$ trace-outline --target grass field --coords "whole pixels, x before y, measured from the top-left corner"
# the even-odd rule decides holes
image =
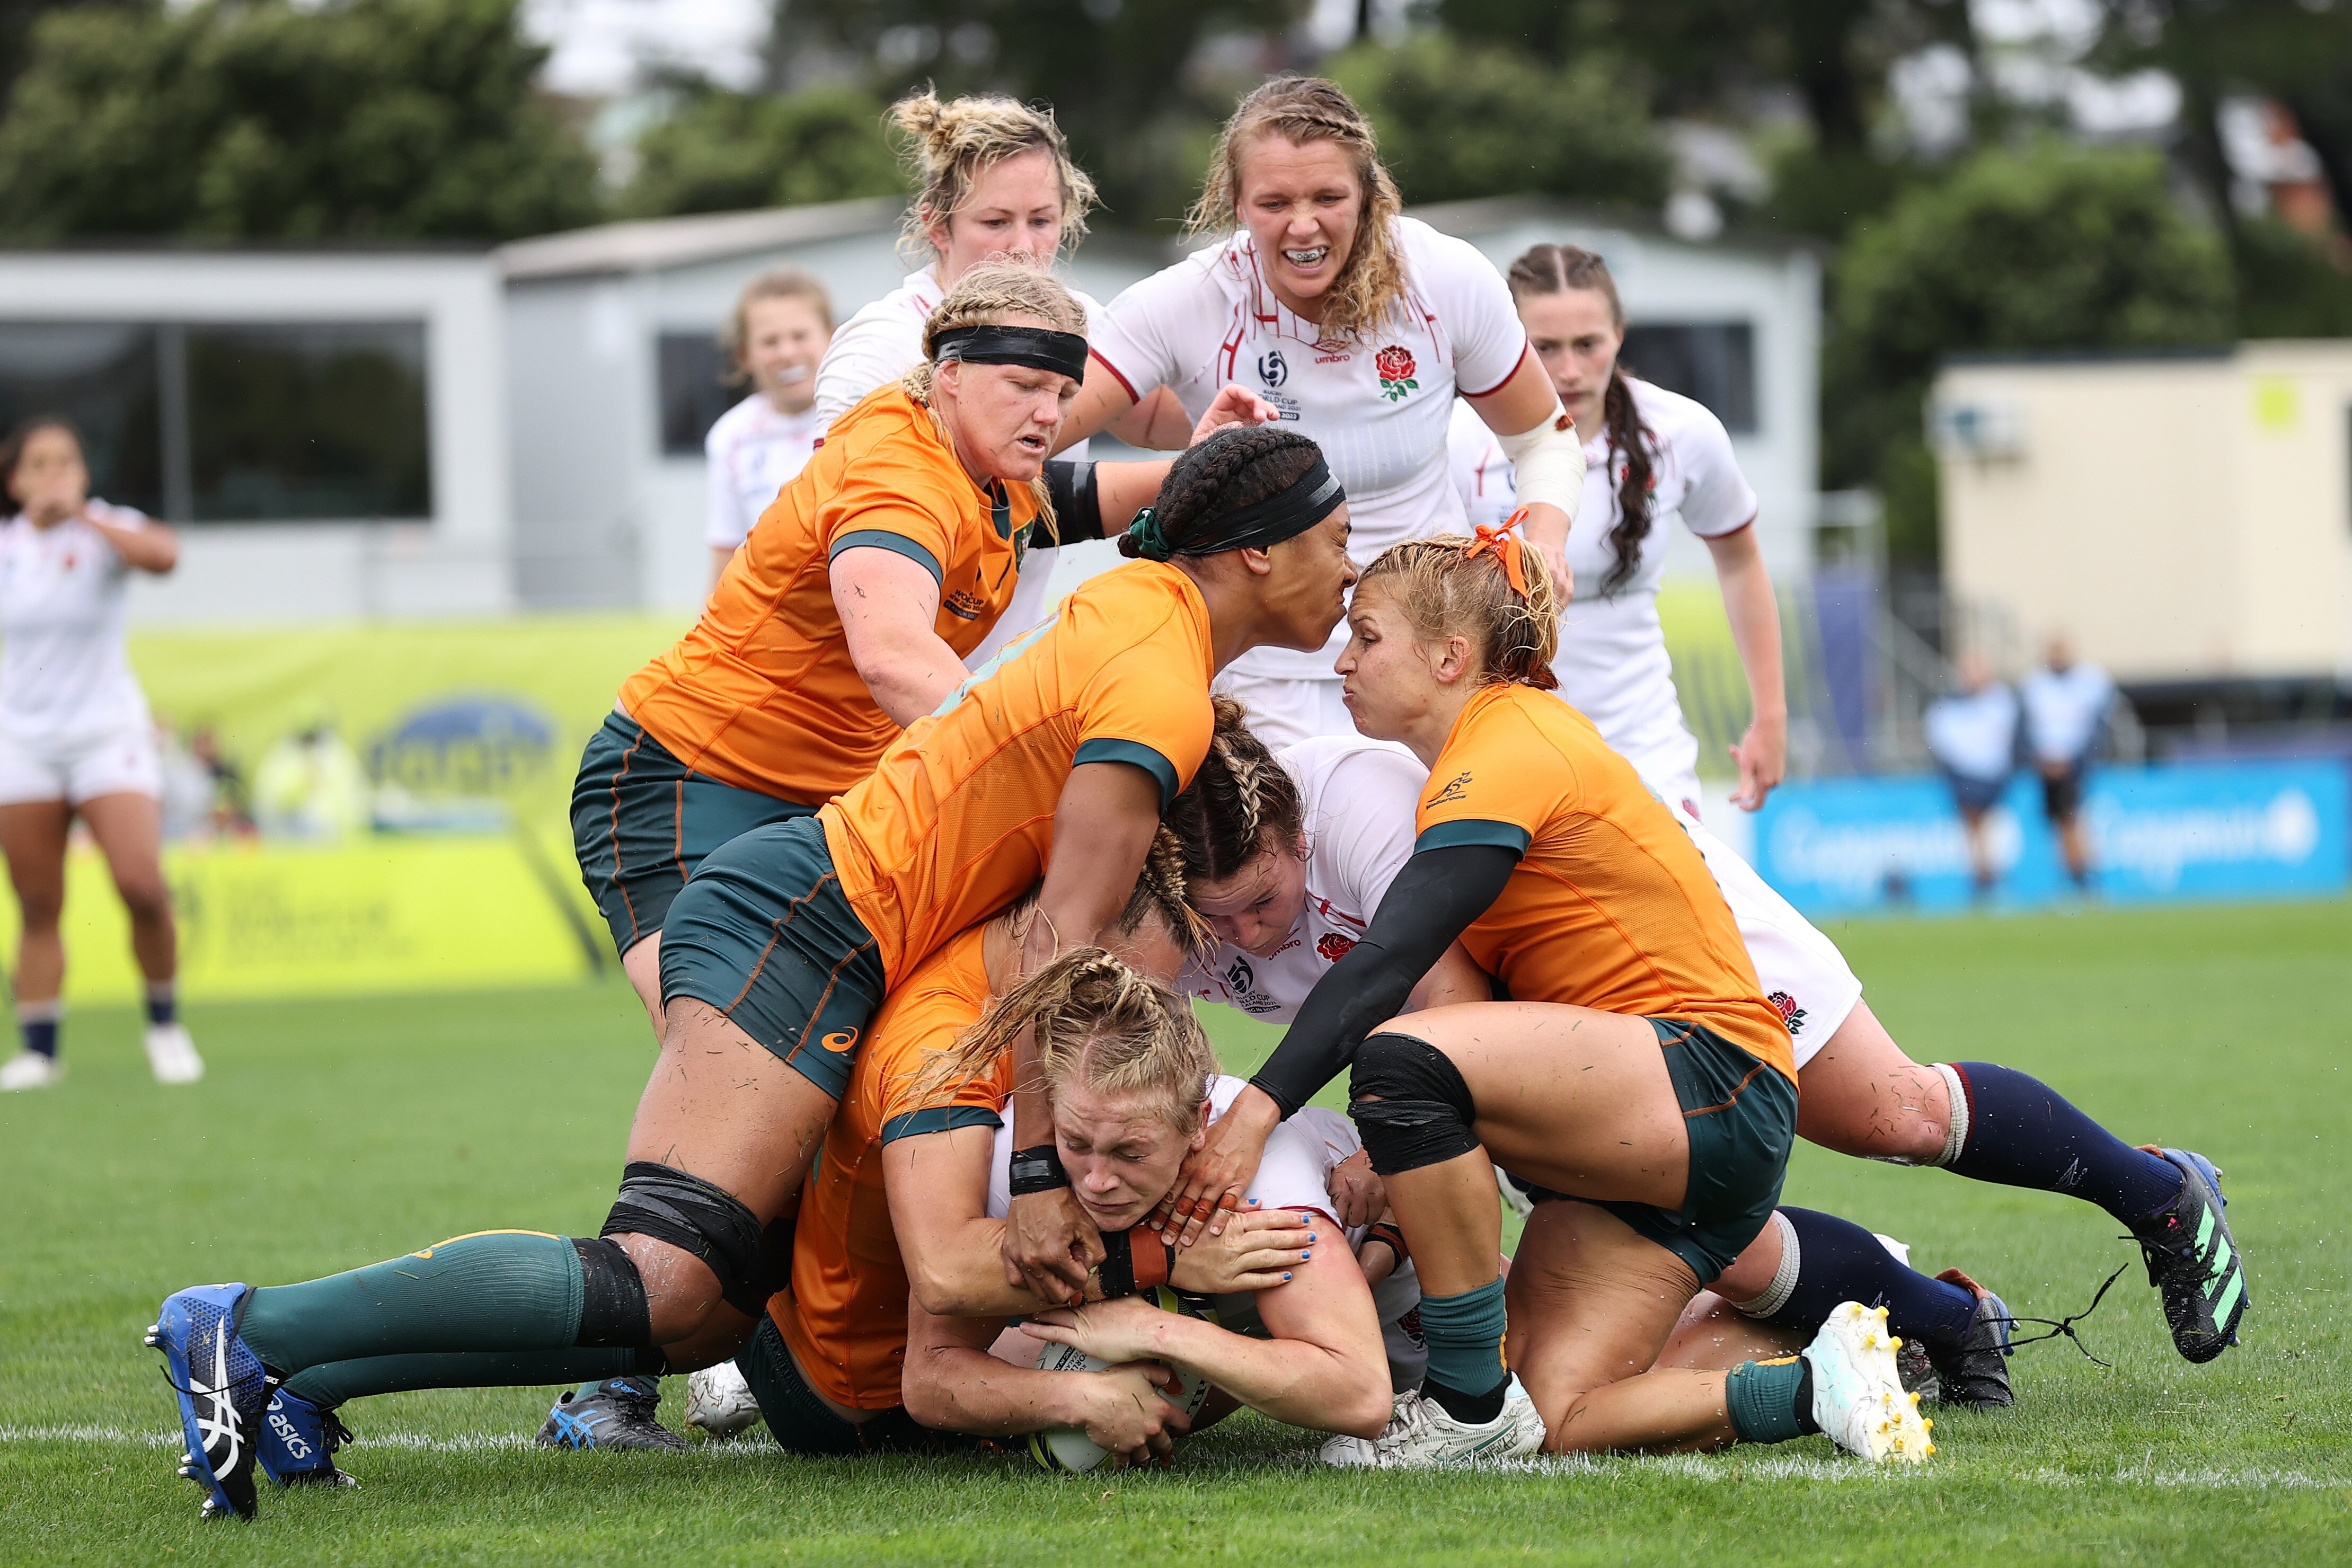
[[[190,1019],[213,1071],[192,1091],[149,1082],[128,1014],[83,1013],[68,1023],[69,1078],[57,1090],[0,1100],[0,1176],[9,1198],[0,1258],[0,1561],[919,1563],[1107,1563],[1150,1552],[1242,1563],[2341,1563],[2352,1558],[2352,1357],[2347,1350],[2352,1019],[2352,904],[1856,925],[1837,932],[1896,1036],[1920,1059],[1996,1059],[2043,1075],[2127,1136],[2200,1147],[2224,1167],[2253,1291],[2243,1346],[2203,1369],[2176,1359],[2137,1263],[2084,1332],[2111,1371],[2055,1343],[2020,1353],[2016,1410],[1939,1418],[1935,1464],[1903,1475],[1864,1469],[1819,1439],[1708,1458],[1547,1464],[1526,1472],[1361,1477],[1312,1469],[1303,1436],[1251,1416],[1189,1443],[1176,1470],[1092,1479],[1046,1477],[1009,1458],[819,1462],[785,1458],[762,1439],[675,1456],[566,1456],[530,1448],[549,1390],[392,1396],[345,1411],[362,1440],[343,1457],[364,1488],[338,1495],[265,1493],[257,1524],[198,1526],[196,1490],[172,1475],[178,1442],[168,1394],[139,1335],[166,1291],[200,1281],[303,1279],[488,1226],[592,1229],[606,1208],[651,1047],[626,988],[202,1009]],[[2076,1203],[1799,1150],[1787,1193],[1910,1239],[1929,1269],[1958,1262],[2032,1314],[2071,1312],[2131,1249],[2106,1218]],[[1254,1061],[1268,1037],[1228,1030],[1221,1039],[1234,1065]]]

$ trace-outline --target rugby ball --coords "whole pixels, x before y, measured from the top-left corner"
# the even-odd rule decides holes
[[[1045,1470],[1059,1472],[1087,1472],[1099,1467],[1111,1454],[1092,1440],[1083,1427],[1063,1427],[1031,1434],[1027,1447],[1032,1458]],[[1048,1342],[1044,1343],[1034,1364],[1039,1370],[1068,1372],[1100,1372],[1112,1364],[1071,1346]],[[1214,1308],[1198,1307],[1167,1286],[1159,1286],[1140,1293],[1143,1299],[1164,1311],[1176,1312],[1216,1322]],[[1198,1414],[1213,1387],[1205,1379],[1181,1373],[1179,1388],[1169,1401],[1189,1417]]]

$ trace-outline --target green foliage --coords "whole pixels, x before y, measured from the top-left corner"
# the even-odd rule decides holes
[[[1532,193],[1589,197],[1652,206],[1665,195],[1668,159],[1642,100],[1617,61],[1591,54],[1555,68],[1503,48],[1462,43],[1433,31],[1417,35],[1394,49],[1363,45],[1326,64],[1325,70],[1346,88],[1379,127],[1383,156],[1410,203]]]
[[[599,215],[593,162],[532,84],[546,52],[520,37],[516,0],[363,0],[309,12],[277,0],[238,5],[214,0],[177,13],[93,8],[53,12],[38,25],[33,63],[17,83],[0,129],[0,225],[16,238],[181,235],[222,239],[501,239],[576,225]]]
[[[709,89],[698,93],[673,117],[650,130],[638,143],[639,167],[622,201],[625,211],[646,216],[789,205],[898,193],[903,187],[882,123],[884,106],[875,95],[853,87],[829,83],[782,95],[760,95]]]
[[[2237,334],[2248,339],[2352,337],[2352,278],[2311,238],[2274,219],[2263,219],[2241,223],[2233,247],[2238,287]]]
[[[1991,150],[1969,158],[1945,181],[1904,194],[1883,220],[1861,225],[1836,261],[1833,329],[1824,361],[1824,445],[1827,485],[1876,484],[1887,499],[1890,547],[1898,559],[1925,565],[1937,552],[1934,500],[1921,429],[1922,401],[1939,360],[1965,350],[2157,348],[2219,344],[2231,335],[2229,260],[2218,236],[2187,219],[2170,195],[2161,158],[2151,153],[2087,150],[2049,141],[2024,151]]]

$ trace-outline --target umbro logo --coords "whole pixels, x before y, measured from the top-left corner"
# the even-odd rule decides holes
[[[1448,781],[1440,791],[1423,802],[1424,807],[1433,807],[1463,800],[1473,777],[1471,772],[1465,770]]]

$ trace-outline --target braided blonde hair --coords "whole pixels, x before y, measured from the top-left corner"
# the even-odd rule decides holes
[[[1003,160],[1042,148],[1053,154],[1062,194],[1060,246],[1066,252],[1087,233],[1086,213],[1096,204],[1097,190],[1089,176],[1075,163],[1050,108],[1034,108],[1002,94],[971,95],[943,101],[928,87],[892,104],[887,118],[908,139],[902,156],[919,188],[904,217],[900,249],[910,255],[934,250],[929,231],[949,220],[968,201],[980,176]]]
[[[1402,212],[1402,198],[1391,176],[1379,160],[1377,135],[1371,122],[1340,87],[1326,78],[1283,75],[1268,81],[1245,96],[1219,134],[1200,196],[1186,217],[1187,235],[1223,235],[1236,228],[1244,160],[1252,143],[1270,135],[1299,145],[1320,140],[1335,142],[1349,155],[1362,193],[1351,250],[1322,299],[1319,327],[1326,338],[1358,340],[1387,321],[1401,305],[1405,283],[1403,262],[1393,240],[1392,224]]]
[[[1068,289],[1051,275],[1014,262],[988,262],[971,267],[944,296],[927,319],[922,336],[924,357],[900,377],[900,389],[929,410],[940,439],[953,450],[953,441],[931,401],[936,379],[936,342],[940,332],[971,325],[1002,325],[1015,316],[1036,318],[1061,330],[1084,334],[1087,326],[1086,311]],[[1057,519],[1042,475],[1029,483],[1040,520],[1057,541]]]
[[[1550,691],[1559,684],[1550,667],[1558,648],[1559,606],[1549,573],[1530,553],[1524,564],[1525,597],[1511,588],[1502,561],[1490,550],[1472,557],[1473,538],[1454,534],[1402,542],[1386,550],[1363,571],[1357,592],[1379,581],[1381,592],[1399,607],[1417,635],[1427,643],[1464,634],[1471,640],[1479,660],[1479,685],[1516,683]]]

